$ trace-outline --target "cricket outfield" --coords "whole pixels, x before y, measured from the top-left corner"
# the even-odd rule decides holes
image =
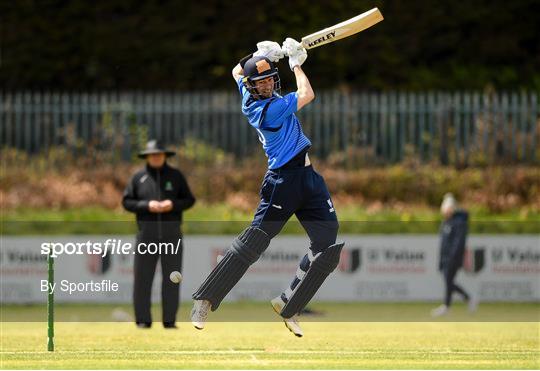
[[[378,318],[388,319],[387,315],[378,316],[372,313],[393,313],[392,304],[316,304],[312,308],[323,312],[323,316],[305,317],[302,321],[305,334],[304,338],[295,338],[272,313],[267,303],[225,303],[214,315],[204,331],[197,331],[187,322],[178,322],[179,330],[164,330],[158,321],[148,330],[137,329],[132,323],[110,322],[67,322],[81,319],[89,313],[109,314],[114,306],[69,306],[58,310],[59,318],[66,321],[55,323],[55,352],[46,352],[47,322],[27,322],[34,318],[45,318],[43,306],[6,306],[2,308],[1,369],[222,369],[334,369],[540,369],[540,328],[538,304],[483,304],[477,313],[470,315],[460,303],[445,320],[432,321],[426,313],[434,304],[398,304],[406,322],[395,322],[403,319],[395,316],[395,321],[373,322]],[[338,317],[332,313],[339,313],[339,318],[346,318],[347,313],[356,318],[364,312],[366,321],[334,322]],[[259,322],[241,322],[241,313],[261,313]],[[184,305],[179,318],[186,319],[189,305]],[[506,322],[478,322],[498,318]],[[528,322],[507,322],[519,318]],[[26,322],[11,322],[17,317]]]

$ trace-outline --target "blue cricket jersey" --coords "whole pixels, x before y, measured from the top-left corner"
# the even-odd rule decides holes
[[[285,164],[306,147],[311,145],[310,141],[303,133],[300,123],[295,114],[297,110],[297,103],[298,97],[296,92],[290,93],[282,97],[274,93],[273,97],[262,100],[257,100],[252,97],[240,78],[236,81],[240,92],[242,96],[242,112],[247,117],[249,122],[257,131],[264,150],[268,158],[268,169],[274,169],[279,168]]]

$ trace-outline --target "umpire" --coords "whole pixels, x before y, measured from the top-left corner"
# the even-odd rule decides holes
[[[162,144],[156,140],[150,140],[143,151],[139,153],[139,158],[146,158],[146,166],[134,175],[125,189],[122,203],[125,209],[136,214],[138,228],[137,241],[137,246],[147,246],[151,243],[171,243],[175,248],[179,244],[179,251],[163,251],[153,254],[137,249],[135,256],[134,275],[134,291],[133,295],[136,323],[139,328],[150,328],[152,323],[151,310],[150,312],[152,284],[158,259],[161,263],[162,277],[162,293],[163,324],[164,328],[175,328],[176,315],[180,300],[179,293],[179,286],[170,280],[169,276],[172,271],[181,271],[183,249],[181,240],[182,236],[181,231],[182,212],[193,206],[195,200],[182,173],[178,170],[168,165],[166,159],[176,153],[165,150]]]
[[[465,290],[454,282],[456,274],[463,264],[468,228],[468,213],[462,209],[458,209],[457,201],[451,193],[446,193],[440,208],[444,219],[440,228],[440,234],[441,238],[439,268],[444,277],[445,285],[445,295],[444,304],[436,308],[432,312],[432,316],[436,317],[444,315],[449,311],[453,292],[459,293],[468,304],[470,311],[474,311],[477,305],[476,300],[472,298]]]

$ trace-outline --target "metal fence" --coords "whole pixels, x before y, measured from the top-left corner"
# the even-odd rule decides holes
[[[539,116],[540,112],[537,94],[532,92],[483,94],[471,92],[446,93],[442,92],[346,93],[335,91],[325,91],[318,94],[315,101],[299,113],[304,130],[313,142],[311,154],[334,163],[353,166],[394,163],[409,159],[455,165],[481,165],[495,163],[538,163],[540,154],[538,148],[540,134]],[[0,136],[2,147],[13,147],[31,153],[46,153],[53,148],[61,148],[81,156],[88,155],[88,151],[109,153],[119,161],[130,159],[148,138],[158,138],[171,145],[197,144],[194,148],[211,157],[215,150],[240,160],[261,149],[255,132],[240,112],[240,96],[236,93],[209,92],[171,93],[164,92],[89,93],[3,92],[0,96]]]

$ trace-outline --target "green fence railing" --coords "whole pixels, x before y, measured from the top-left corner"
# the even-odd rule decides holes
[[[497,163],[539,163],[540,112],[537,92],[515,92],[484,94],[473,92],[436,92],[344,93],[337,91],[325,91],[317,94],[316,100],[299,113],[304,130],[313,142],[312,155],[349,166],[394,163],[410,158],[454,165],[479,165]],[[210,92],[170,93],[163,92],[85,93],[3,92],[0,96],[0,139],[3,147],[13,147],[31,153],[46,152],[55,146],[86,156],[88,150],[110,152],[120,161],[129,159],[148,137],[163,139],[168,144],[181,145],[187,141],[205,144],[204,148],[228,153],[238,158],[247,156],[259,148],[256,132],[249,125],[240,110],[240,98],[237,93]]]

